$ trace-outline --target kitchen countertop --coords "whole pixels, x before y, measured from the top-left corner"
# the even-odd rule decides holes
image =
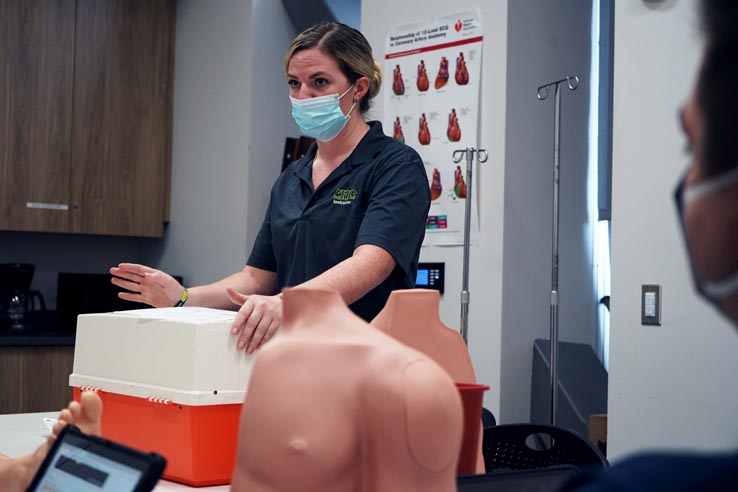
[[[70,324],[59,319],[56,311],[46,311],[44,312],[33,312],[27,313],[24,319],[24,326],[23,330],[11,329],[9,319],[0,319],[0,347],[24,347],[57,346],[75,346],[75,332],[74,327],[64,326]]]

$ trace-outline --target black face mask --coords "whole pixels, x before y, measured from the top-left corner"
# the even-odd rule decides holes
[[[738,182],[738,167],[718,176],[693,186],[686,186],[686,175],[681,178],[674,192],[675,203],[681,227],[681,233],[687,249],[691,271],[695,288],[702,297],[714,304],[721,300],[732,296],[738,293],[738,271],[719,281],[707,281],[701,278],[693,260],[686,234],[686,228],[684,218],[684,209],[688,204],[704,197],[718,192]]]

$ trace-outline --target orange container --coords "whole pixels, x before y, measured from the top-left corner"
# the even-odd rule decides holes
[[[230,484],[235,460],[239,422],[242,404],[195,406],[152,402],[147,399],[97,391],[103,402],[102,433],[104,437],[146,452],[154,451],[166,457],[168,463],[162,478],[192,486],[206,486]],[[79,401],[80,388],[73,388],[74,398]]]
[[[68,379],[78,400],[81,389],[94,389],[103,401],[102,436],[146,452],[156,451],[168,460],[163,478],[193,486],[225,485],[230,483],[235,460],[239,421],[254,358],[235,348],[235,339],[230,334],[230,328],[235,312],[183,307],[82,315],[78,318],[73,372]]]
[[[477,473],[476,468],[481,422],[481,411],[484,391],[489,390],[489,386],[477,384],[459,383],[457,381],[456,385],[462,400],[464,420],[462,445],[461,447],[459,461],[457,467],[457,475],[471,475]]]

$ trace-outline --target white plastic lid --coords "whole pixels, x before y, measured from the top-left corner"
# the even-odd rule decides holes
[[[245,397],[255,355],[247,355],[236,347],[237,339],[229,333],[236,312],[194,307],[181,307],[124,311],[101,314],[85,314],[78,317],[73,373],[69,379],[70,386],[95,388],[113,393],[193,406],[242,403]]]

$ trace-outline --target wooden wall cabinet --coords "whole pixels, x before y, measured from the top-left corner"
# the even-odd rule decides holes
[[[159,237],[169,216],[175,0],[3,0],[0,4],[0,230],[9,230]]]

